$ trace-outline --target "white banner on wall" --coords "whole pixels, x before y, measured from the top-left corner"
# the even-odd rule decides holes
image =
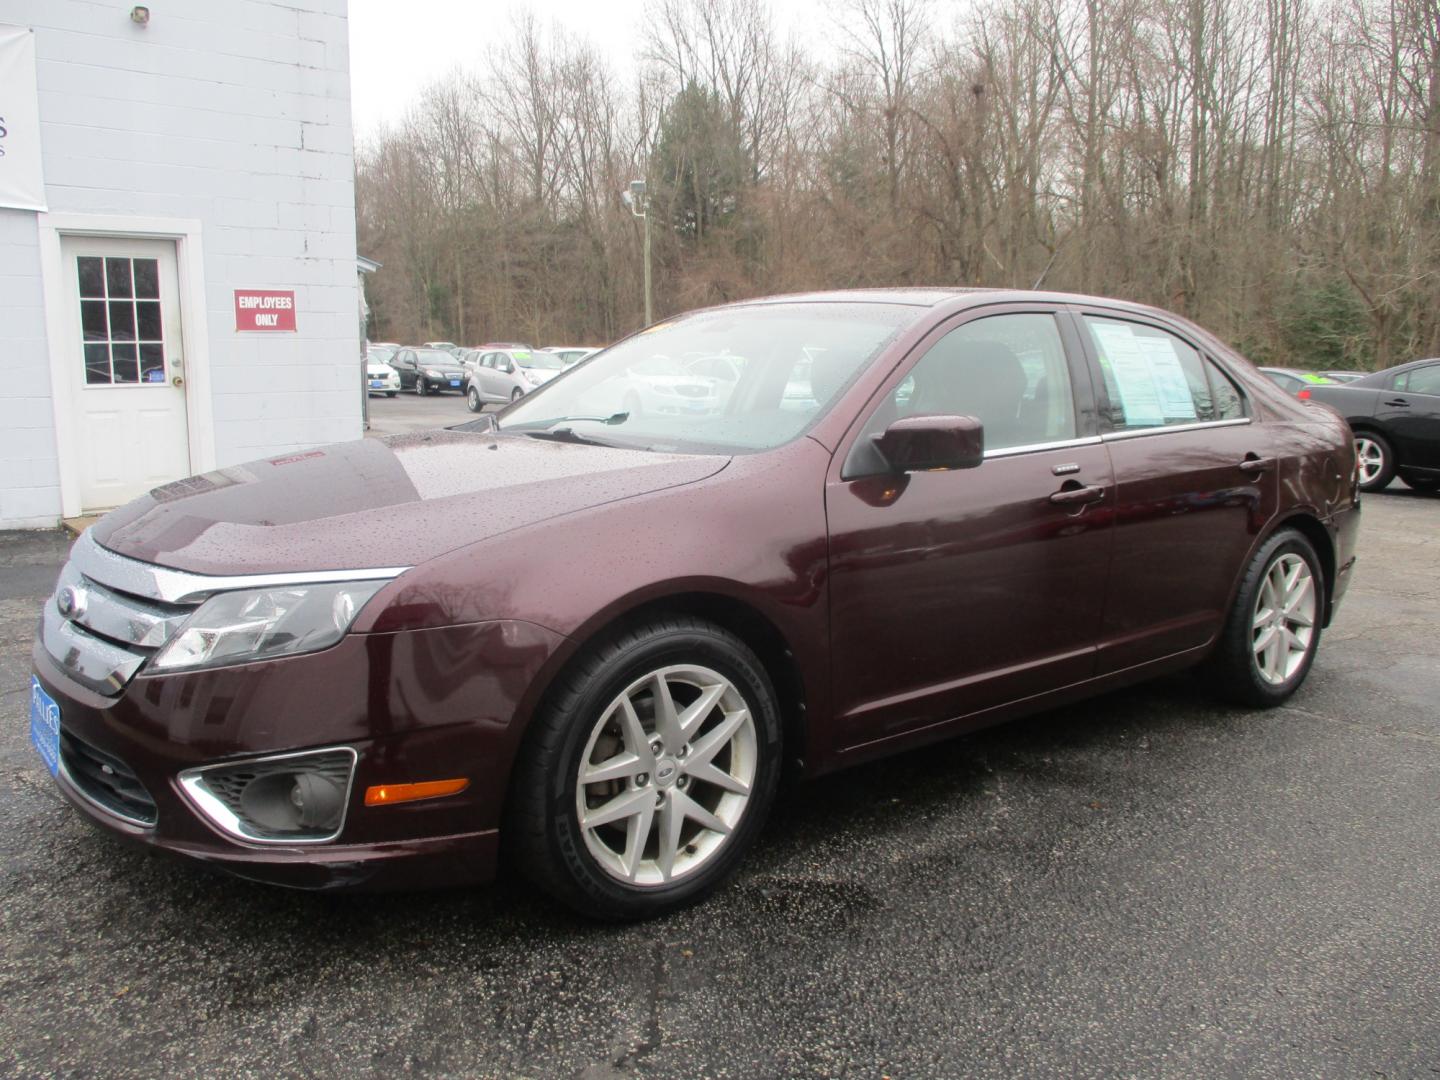
[[[46,210],[41,160],[39,113],[37,97],[34,34],[27,28],[0,25],[0,208]]]

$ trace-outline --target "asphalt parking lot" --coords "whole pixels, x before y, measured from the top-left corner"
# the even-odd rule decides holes
[[[123,847],[84,824],[59,798],[27,740],[28,658],[35,615],[65,553],[53,534],[0,536],[0,892],[0,1074],[23,1076],[449,1075],[491,1077],[609,1077],[1436,1076],[1440,1065],[1440,498],[1418,496],[1400,485],[1365,500],[1360,569],[1307,684],[1286,708],[1255,714],[1218,706],[1187,676],[1136,689],[786,791],[754,858],[714,901],[654,924],[620,927],[587,925],[514,885],[412,896],[312,896],[234,881]]]
[[[474,419],[476,414],[469,412],[464,397],[455,391],[429,395],[422,398],[412,392],[402,392],[394,398],[372,395],[368,398],[369,426],[367,434],[377,437],[457,424]],[[503,406],[487,405],[482,411],[494,412]]]

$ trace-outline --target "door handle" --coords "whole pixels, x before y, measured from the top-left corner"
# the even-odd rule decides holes
[[[1049,496],[1049,501],[1054,504],[1065,505],[1086,504],[1099,501],[1104,498],[1105,488],[1098,486],[1084,486],[1066,489],[1055,492]]]
[[[1273,465],[1273,459],[1249,458],[1239,463],[1238,468],[1243,472],[1250,474],[1257,474],[1265,472]]]
[[[1401,398],[1391,400],[1382,402],[1383,405],[1391,407],[1409,408],[1409,404],[1408,400]]]

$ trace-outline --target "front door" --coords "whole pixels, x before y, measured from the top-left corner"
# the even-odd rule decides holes
[[[77,419],[77,476],[82,509],[85,513],[116,507],[155,487],[184,477],[191,473],[175,249],[171,241],[66,236],[62,241],[67,303],[67,336],[57,350],[57,361],[70,367],[71,407]]]
[[[1088,373],[1064,347],[1055,313],[1026,311],[977,318],[946,332],[895,382],[856,438],[842,474],[827,485],[826,502],[830,533],[833,682],[841,745],[854,746],[961,718],[1087,679],[1093,670],[1111,557],[1113,483],[1108,455],[1093,432]],[[893,475],[860,459],[868,439],[901,416],[919,414],[973,415],[983,422],[986,458],[978,468]]]
[[[1374,415],[1393,436],[1397,460],[1407,466],[1430,469],[1440,468],[1440,363],[1413,368],[1395,377],[1390,390],[1381,392]]]

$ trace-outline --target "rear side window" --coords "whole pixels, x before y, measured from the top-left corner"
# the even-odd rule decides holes
[[[1163,330],[1143,324],[1086,316],[1083,320],[1090,335],[1108,397],[1110,425],[1116,430],[1139,430],[1245,417],[1244,396],[1226,374],[1183,340]]]
[[[1395,389],[1415,393],[1440,396],[1440,365],[1430,365],[1403,373],[1395,378]]]

